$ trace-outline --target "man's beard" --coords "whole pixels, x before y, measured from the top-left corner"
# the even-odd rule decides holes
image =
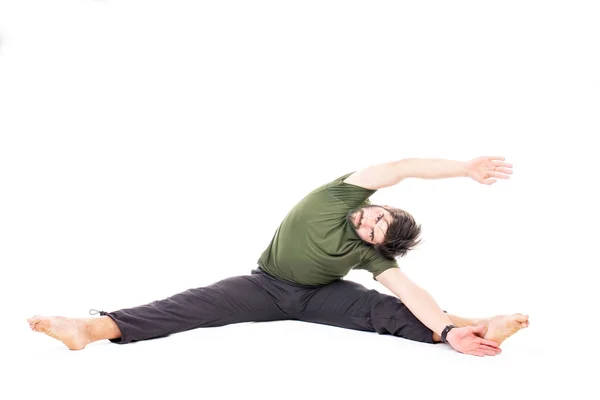
[[[362,215],[365,209],[372,208],[378,206],[370,205],[365,205],[353,209],[348,212],[347,215],[346,219],[349,225],[355,234],[364,242],[368,244],[372,244],[362,239],[358,233],[357,227],[355,226],[354,221],[355,217],[354,219],[353,215],[358,212],[359,214],[360,212],[359,225],[362,218]]]
[[[346,219],[350,226],[355,230],[356,230],[356,225],[355,227],[354,220],[355,218],[353,217],[356,212],[357,214],[357,212],[362,214],[362,207],[358,207],[348,211]]]

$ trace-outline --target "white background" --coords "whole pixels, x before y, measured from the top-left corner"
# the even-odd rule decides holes
[[[597,213],[598,147],[591,144],[600,132],[600,10],[596,1],[423,1],[413,2],[299,1],[0,1],[0,244],[3,382],[0,397],[16,399],[46,396],[57,398],[240,398],[521,398],[554,394],[597,399],[598,387],[592,378],[597,360]],[[163,339],[122,346],[100,341],[79,352],[68,351],[61,343],[28,329],[26,318],[35,314],[87,317],[90,307],[109,311],[141,304],[230,276],[249,273],[287,211],[310,190],[341,175],[372,164],[408,157],[436,157],[465,160],[484,155],[502,155],[515,166],[513,178],[488,187],[467,179],[436,181],[411,180],[374,194],[372,201],[407,209],[423,226],[424,244],[399,262],[404,271],[432,294],[446,311],[476,317],[518,312],[530,314],[531,327],[504,342],[502,356],[482,358],[458,354],[445,345],[431,346],[391,337],[292,321],[237,325],[186,332]],[[348,278],[385,292],[365,271],[355,271]]]

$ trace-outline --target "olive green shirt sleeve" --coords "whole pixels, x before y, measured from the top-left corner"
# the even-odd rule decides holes
[[[365,257],[361,260],[361,264],[354,269],[362,269],[367,271],[371,273],[374,281],[378,275],[391,268],[399,268],[398,262],[394,259],[389,259],[382,256],[378,253],[371,247],[366,250]]]
[[[330,182],[326,187],[327,191],[332,198],[340,202],[346,206],[342,211],[346,212],[351,209],[364,205],[369,205],[370,203],[369,197],[376,193],[376,190],[368,189],[355,185],[344,182],[342,181],[354,173],[350,172]]]

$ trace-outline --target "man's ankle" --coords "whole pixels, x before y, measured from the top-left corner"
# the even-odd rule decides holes
[[[86,336],[90,343],[95,341],[109,339],[115,339],[121,337],[121,333],[118,327],[112,318],[107,316],[103,316],[99,318],[89,318],[84,320]]]

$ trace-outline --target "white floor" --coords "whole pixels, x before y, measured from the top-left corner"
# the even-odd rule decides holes
[[[11,395],[4,398],[25,399],[40,396],[65,399],[143,398],[147,399],[211,397],[258,398],[264,399],[295,398],[410,398],[492,399],[541,397],[557,395],[561,398],[597,399],[597,387],[593,364],[585,368],[582,363],[592,361],[563,347],[562,338],[551,339],[535,324],[506,341],[501,356],[481,358],[459,354],[445,345],[429,345],[392,337],[294,321],[241,324],[186,332],[165,338],[125,345],[97,342],[81,351],[70,351],[60,343],[43,335],[29,331],[25,324],[12,325],[14,330],[3,352],[6,367],[2,392]]]

